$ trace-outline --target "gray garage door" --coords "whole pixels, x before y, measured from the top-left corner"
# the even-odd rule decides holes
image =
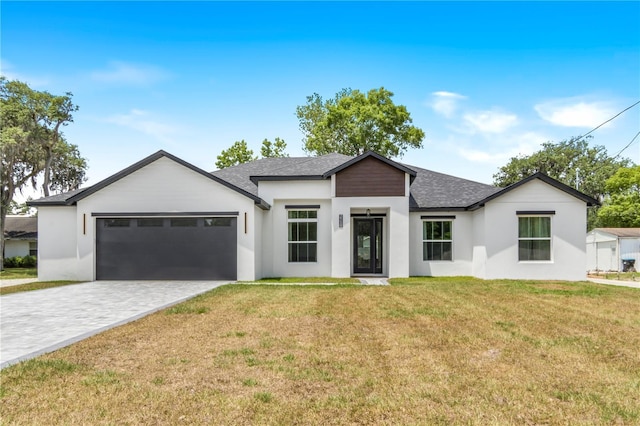
[[[237,219],[233,217],[183,217],[167,218],[154,217],[150,218],[96,218],[96,275],[98,280],[235,280],[237,276]]]

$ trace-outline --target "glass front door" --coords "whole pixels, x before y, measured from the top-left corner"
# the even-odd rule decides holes
[[[354,257],[353,261],[354,267],[354,273],[369,273],[382,274],[382,218],[354,218],[354,241],[353,245],[354,249]]]

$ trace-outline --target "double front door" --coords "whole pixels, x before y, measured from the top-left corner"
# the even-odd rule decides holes
[[[353,244],[354,250],[353,257],[354,273],[361,273],[382,274],[382,266],[383,244],[382,240],[383,234],[382,218],[368,218],[353,218],[354,232],[353,234],[354,238]]]

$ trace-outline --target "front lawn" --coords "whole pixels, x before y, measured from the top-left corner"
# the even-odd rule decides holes
[[[485,281],[469,278],[417,278],[393,281],[391,286],[331,286],[227,285],[170,309],[111,330],[48,355],[1,370],[0,417],[7,424],[483,424],[640,424],[640,356],[640,290],[585,283],[551,282]]]
[[[0,279],[14,279],[33,278],[37,278],[37,268],[4,268],[0,273]]]

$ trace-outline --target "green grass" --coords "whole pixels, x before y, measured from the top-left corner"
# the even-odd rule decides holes
[[[37,268],[8,268],[0,271],[0,279],[20,279],[33,278],[37,278]]]
[[[78,281],[49,281],[47,282],[36,282],[25,284],[4,287],[0,287],[0,295],[4,295],[8,294],[21,292],[38,290],[82,283]]]
[[[640,424],[640,357],[640,289],[580,282],[495,280],[485,281],[467,277],[394,279],[391,286],[322,285],[224,285],[176,307],[182,315],[168,315],[166,310],[110,330],[50,354],[3,369],[0,373],[0,423],[5,424],[394,424],[491,425]]]
[[[324,284],[328,283],[333,284],[360,284],[359,280],[355,278],[343,278],[321,277],[273,277],[269,278],[264,278],[259,280],[245,283],[270,284],[290,284],[294,283],[311,284]]]

